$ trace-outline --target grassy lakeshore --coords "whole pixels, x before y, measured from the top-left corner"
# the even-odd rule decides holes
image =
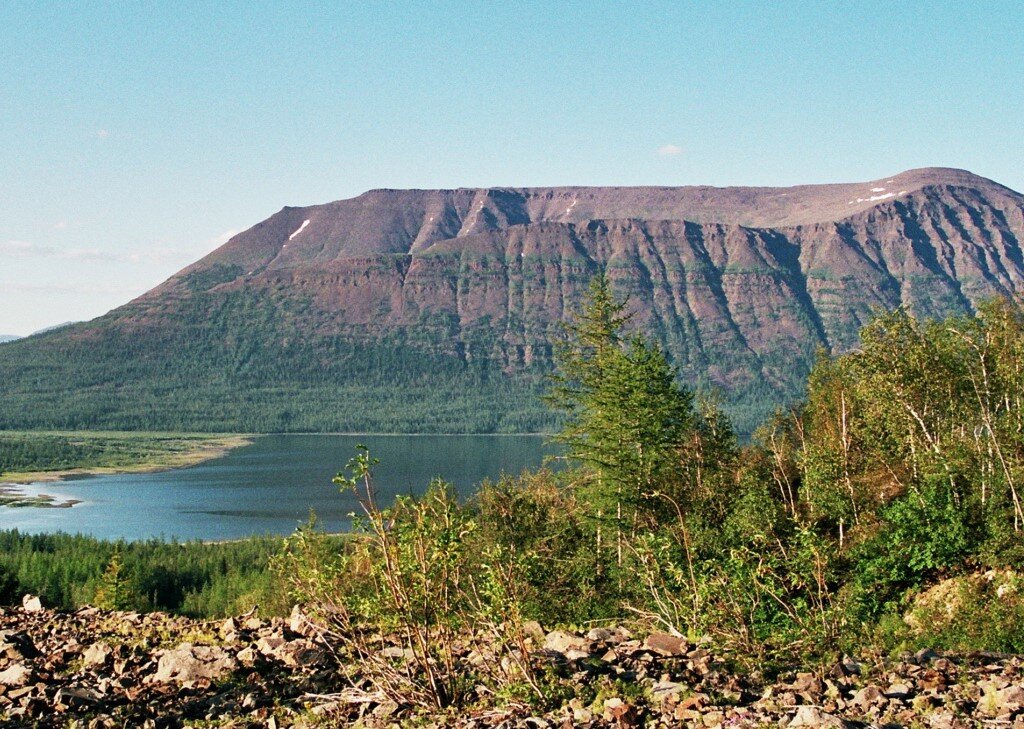
[[[68,476],[120,473],[138,473],[186,467],[219,457],[231,450],[252,443],[252,436],[237,434],[212,434],[161,432],[84,431],[0,431],[0,485],[59,480]]]

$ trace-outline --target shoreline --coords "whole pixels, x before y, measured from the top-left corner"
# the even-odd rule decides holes
[[[236,449],[252,444],[257,436],[256,434],[240,434],[227,436],[213,436],[197,441],[196,448],[185,451],[156,455],[144,462],[119,466],[88,466],[48,471],[13,472],[0,474],[0,494],[14,487],[45,483],[54,483],[72,479],[85,478],[93,476],[150,473],[191,467],[220,457]]]
[[[389,432],[277,432],[227,435],[209,434],[208,442],[216,442],[210,447],[204,447],[183,453],[173,453],[164,458],[159,458],[142,463],[120,466],[88,466],[48,471],[33,471],[0,473],[0,488],[62,481],[93,476],[150,473],[189,467],[220,457],[238,448],[250,445],[259,437],[272,436],[418,437],[551,437],[551,433],[535,432],[511,433],[411,433]],[[116,431],[95,431],[96,435],[109,435]],[[79,431],[75,434],[89,435],[89,431]],[[54,431],[18,431],[48,433]],[[207,434],[196,435],[205,439]]]

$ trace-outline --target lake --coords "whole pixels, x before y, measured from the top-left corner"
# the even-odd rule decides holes
[[[546,453],[542,436],[425,436],[274,435],[258,437],[254,443],[197,466],[155,473],[93,476],[20,487],[27,494],[49,494],[61,501],[76,499],[82,502],[69,508],[0,508],[0,528],[35,533],[62,531],[112,539],[136,540],[157,537],[182,540],[223,540],[258,535],[290,533],[314,511],[326,530],[339,531],[350,527],[349,513],[359,511],[355,500],[332,483],[332,479],[356,452],[356,444],[365,444],[381,463],[375,468],[377,492],[382,505],[396,494],[422,493],[433,477],[442,476],[463,495],[470,495],[482,480],[538,467]]]

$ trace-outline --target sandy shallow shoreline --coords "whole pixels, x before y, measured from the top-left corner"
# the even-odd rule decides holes
[[[25,487],[93,476],[156,472],[191,467],[220,457],[235,449],[251,444],[256,436],[238,435],[214,438],[196,443],[196,448],[183,452],[162,454],[142,463],[113,467],[87,467],[50,471],[5,473],[0,476],[0,508],[70,508],[83,500],[62,497],[58,494],[26,493]]]
[[[17,508],[45,508],[49,509],[68,508],[84,502],[80,499],[69,498],[59,494],[50,494],[41,492],[35,493],[27,493],[28,484],[24,485],[0,484],[0,507]]]

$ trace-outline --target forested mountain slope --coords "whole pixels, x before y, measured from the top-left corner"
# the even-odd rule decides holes
[[[0,427],[135,427],[203,430],[510,431],[545,429],[551,418],[537,400],[560,323],[577,309],[590,277],[603,267],[620,295],[628,295],[633,325],[664,344],[685,381],[697,389],[719,387],[741,430],[749,430],[778,404],[797,397],[817,348],[840,352],[855,345],[858,328],[877,310],[904,306],[920,317],[971,311],[984,297],[1018,295],[1024,273],[1024,195],[965,171],[932,167],[865,183],[774,188],[506,188],[439,190],[374,190],[352,199],[304,208],[284,208],[143,296],[101,318],[0,347]]]

